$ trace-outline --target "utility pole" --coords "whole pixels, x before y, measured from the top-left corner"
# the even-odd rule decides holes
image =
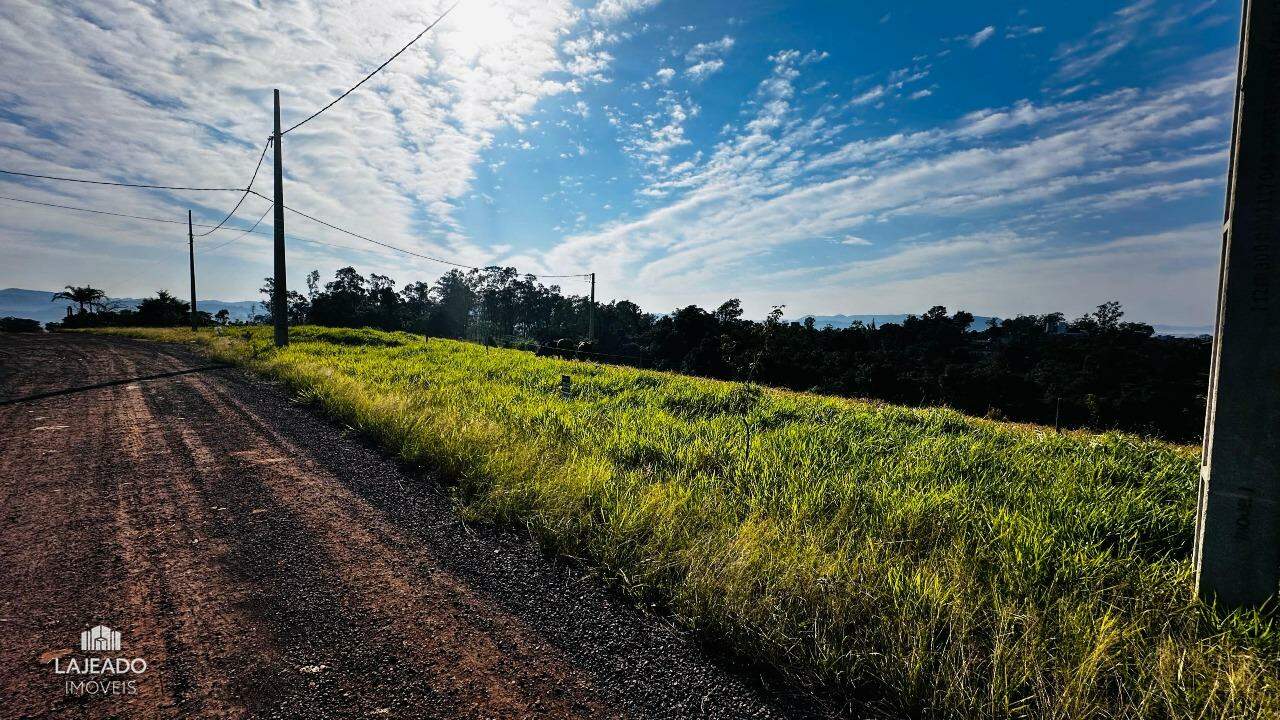
[[[284,230],[284,216],[281,125],[280,116],[280,94],[278,88],[274,92],[274,132],[273,136],[274,150],[274,290],[272,302],[274,327],[274,341],[277,348],[288,345],[288,308],[287,299]]]
[[[594,342],[595,336],[595,289],[596,275],[593,271],[590,275],[590,299],[588,319],[588,341]]]
[[[1280,239],[1280,184],[1276,173],[1280,172],[1280,0],[1244,0],[1243,5],[1233,129],[1222,245],[1216,325],[1211,365],[1197,513],[1194,561],[1198,596],[1226,610],[1258,607],[1277,594],[1280,575],[1280,375],[1280,290],[1277,286],[1277,243]]]
[[[197,311],[196,286],[194,260],[194,241],[192,216],[190,208],[188,212],[189,248],[190,297],[190,313],[191,327],[194,333],[197,329]]]

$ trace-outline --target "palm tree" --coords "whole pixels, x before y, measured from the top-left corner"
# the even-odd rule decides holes
[[[81,314],[86,313],[86,305],[91,309],[101,307],[107,296],[104,291],[87,286],[83,287],[78,287],[67,285],[64,291],[58,292],[52,297],[50,301],[66,300],[77,303]]]

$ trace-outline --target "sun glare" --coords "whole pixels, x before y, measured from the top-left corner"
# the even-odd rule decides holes
[[[512,18],[512,8],[491,0],[462,0],[440,27],[447,31],[443,42],[453,51],[467,60],[474,60],[485,50],[502,46],[516,36],[517,28]]]

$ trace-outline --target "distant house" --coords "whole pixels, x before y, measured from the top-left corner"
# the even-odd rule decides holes
[[[1082,337],[1087,333],[1071,330],[1069,324],[1065,321],[1050,321],[1045,323],[1045,332],[1049,335],[1056,335],[1070,337]]]

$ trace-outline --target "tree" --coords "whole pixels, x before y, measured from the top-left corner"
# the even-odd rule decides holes
[[[306,297],[296,291],[290,290],[286,294],[287,317],[289,325],[297,325],[304,324],[308,321],[312,306]],[[261,304],[265,311],[264,315],[255,317],[255,319],[262,318],[264,322],[270,323],[274,322],[274,277],[266,277],[260,291],[268,299]]]
[[[475,292],[466,275],[455,269],[447,273],[438,280],[433,288],[433,293],[436,300],[433,316],[429,325],[430,334],[446,337],[464,337],[467,331],[472,310],[475,303]]]
[[[65,300],[78,304],[80,314],[86,314],[86,306],[91,310],[101,309],[106,298],[105,292],[90,286],[79,287],[67,285],[64,290],[57,293],[51,298],[51,302]]]
[[[325,292],[331,294],[344,294],[363,297],[366,293],[366,285],[368,281],[351,266],[346,266],[336,271],[334,280],[325,284]]]
[[[406,285],[400,292],[400,304],[401,314],[405,328],[414,332],[425,333],[435,304],[432,298],[432,288],[429,283],[418,281]]]
[[[190,304],[172,295],[165,290],[158,290],[155,298],[146,298],[139,303],[136,311],[138,323],[145,326],[170,326],[183,324],[189,317]]]
[[[318,292],[311,302],[310,317],[315,324],[335,326],[360,326],[370,324],[367,315],[369,292],[367,288],[368,281],[352,267],[348,266],[338,270],[333,281],[325,284],[323,292]]]
[[[1113,330],[1117,328],[1120,320],[1125,314],[1119,301],[1109,301],[1098,306],[1093,315],[1098,326],[1105,330]]]
[[[1097,306],[1095,311],[1076,320],[1073,324],[1074,329],[1091,334],[1104,334],[1116,332],[1120,326],[1120,320],[1125,314],[1121,305],[1118,301],[1109,301]]]
[[[363,320],[365,324],[388,330],[397,329],[400,325],[400,298],[394,290],[395,281],[385,275],[373,274],[369,277],[368,307],[362,309]]]
[[[733,298],[721,304],[714,313],[715,317],[722,323],[726,323],[741,319],[743,312],[740,299]]]
[[[0,332],[21,333],[32,333],[41,332],[41,326],[38,320],[8,316],[0,318]]]
[[[224,326],[229,323],[230,315],[229,311],[225,308],[222,308],[215,313],[214,316],[215,321],[220,325]]]

